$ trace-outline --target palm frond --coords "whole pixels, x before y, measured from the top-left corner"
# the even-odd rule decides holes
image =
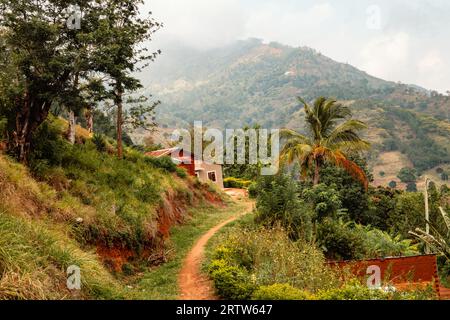
[[[299,133],[294,130],[284,128],[280,130],[280,138],[289,139],[295,139],[303,141],[306,143],[308,143],[310,142],[309,138]]]
[[[343,153],[339,151],[336,151],[332,154],[334,155],[334,159],[332,159],[337,166],[341,167],[345,170],[353,177],[357,180],[361,182],[361,183],[367,191],[369,182],[367,177],[363,169],[354,162],[348,159]]]

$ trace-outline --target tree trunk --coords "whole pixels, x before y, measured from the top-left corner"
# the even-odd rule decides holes
[[[31,150],[31,144],[34,132],[44,122],[48,115],[51,103],[31,99],[29,94],[26,93],[23,99],[19,99],[16,101],[18,110],[16,114],[16,128],[12,135],[13,151],[16,155],[19,162],[26,164],[28,161]]]
[[[69,135],[68,133],[69,142],[73,145],[75,144],[76,136],[76,120],[75,113],[71,108],[69,111]],[[74,81],[74,85],[75,89],[77,89],[79,80],[79,75],[77,72],[75,75]]]
[[[122,133],[123,117],[123,89],[121,83],[119,83],[116,92],[117,117],[117,155],[120,160],[123,156]]]
[[[69,111],[69,129],[68,138],[69,142],[73,145],[75,144],[76,136],[76,119],[74,111],[70,110]]]
[[[94,124],[93,119],[93,113],[91,108],[88,108],[85,113],[86,123],[87,129],[89,133],[93,133],[94,130],[93,129]]]
[[[317,159],[315,162],[314,176],[313,181],[313,185],[315,186],[319,184],[320,180],[320,163]]]

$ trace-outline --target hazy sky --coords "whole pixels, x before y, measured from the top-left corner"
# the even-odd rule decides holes
[[[166,24],[164,29],[157,34],[156,40],[175,38],[198,48],[208,48],[220,46],[236,40],[256,37],[268,41],[275,41],[294,46],[309,46],[340,62],[347,62],[375,76],[388,80],[417,84],[429,89],[434,89],[444,92],[450,88],[450,1],[446,0],[330,0],[326,1],[316,0],[146,0],[146,8],[152,10],[154,17]]]

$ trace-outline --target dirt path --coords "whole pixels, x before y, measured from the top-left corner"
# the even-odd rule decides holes
[[[237,215],[219,224],[211,229],[200,238],[194,245],[184,261],[179,276],[180,295],[179,299],[184,300],[216,300],[217,298],[214,293],[214,288],[210,279],[201,272],[201,267],[205,254],[205,247],[209,240],[222,228],[226,225],[238,219],[241,215]],[[224,191],[231,196],[235,201],[239,198],[247,197],[246,196],[243,190],[232,189],[228,189]],[[242,215],[249,213],[253,210],[253,202],[247,201],[245,211]]]

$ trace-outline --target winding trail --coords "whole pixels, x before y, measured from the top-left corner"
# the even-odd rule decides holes
[[[246,206],[245,211],[240,215],[231,218],[217,225],[200,237],[189,252],[184,261],[178,279],[180,291],[179,300],[216,300],[218,299],[214,292],[214,287],[212,281],[205,275],[201,271],[202,262],[205,255],[205,247],[208,242],[220,229],[244,215],[252,212],[254,203],[247,200],[245,202]],[[236,201],[239,198],[247,198],[245,191],[236,189],[228,189],[224,191]]]

